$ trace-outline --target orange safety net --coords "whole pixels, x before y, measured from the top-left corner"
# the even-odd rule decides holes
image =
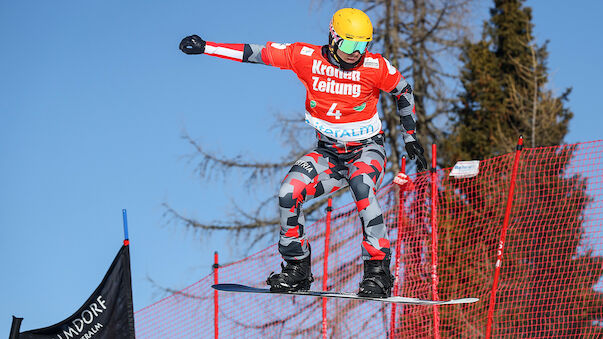
[[[480,298],[478,303],[434,307],[397,304],[392,322],[392,304],[382,302],[335,299],[327,299],[326,338],[367,337],[371,338],[484,337],[489,333],[494,337],[603,337],[603,140],[588,143],[519,150],[517,170],[513,176],[515,152],[479,162],[479,175],[471,178],[449,177],[451,168],[436,171],[437,251],[432,254],[432,175],[428,171],[411,176],[414,187],[401,190],[395,185],[384,186],[378,194],[392,245],[392,274],[399,244],[398,295],[431,300],[434,288],[440,300],[468,297]],[[323,337],[322,300],[316,297],[251,294],[219,292],[217,326],[221,338],[274,338],[287,337],[312,338]],[[213,274],[156,303],[135,312],[137,338],[215,338]],[[331,217],[327,290],[356,292],[362,276],[362,261],[360,257],[361,227],[354,204],[333,210]],[[265,279],[282,261],[275,245],[245,259],[219,268],[219,281],[266,288]],[[326,221],[325,217],[306,229],[312,246],[313,289],[322,289]],[[512,179],[515,183],[508,223],[503,231],[503,225]],[[497,261],[500,257],[499,282],[494,284]],[[433,270],[432,255],[437,257],[437,268]]]

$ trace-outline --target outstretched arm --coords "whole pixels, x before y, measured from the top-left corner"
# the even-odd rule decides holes
[[[400,127],[405,144],[405,148],[411,160],[417,158],[416,162],[417,166],[417,171],[420,172],[427,168],[427,164],[424,155],[424,150],[418,140],[416,133],[416,124],[415,115],[414,96],[412,92],[412,88],[402,76],[399,82],[395,88],[390,93],[396,98],[397,106],[397,112],[400,117]]]
[[[183,38],[179,47],[181,51],[187,54],[204,54],[232,60],[242,62],[256,63],[263,64],[268,64],[263,57],[265,46],[254,44],[227,44],[210,42],[204,40],[197,35],[193,35]]]

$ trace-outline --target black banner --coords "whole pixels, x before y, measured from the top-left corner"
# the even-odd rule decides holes
[[[83,305],[70,317],[52,326],[19,333],[21,318],[14,318],[9,339],[40,339],[44,338],[63,339],[93,339],[109,338],[113,339],[128,338],[135,339],[134,319],[131,278],[129,246],[123,245],[101,283]]]

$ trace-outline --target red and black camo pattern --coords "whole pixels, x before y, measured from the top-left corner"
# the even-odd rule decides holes
[[[368,139],[354,142],[341,142],[318,133],[318,143],[316,148],[296,161],[283,181],[279,193],[280,222],[281,226],[279,245],[279,251],[285,260],[302,259],[309,255],[308,243],[304,231],[304,218],[301,206],[305,201],[330,193],[349,186],[357,207],[363,229],[362,254],[363,260],[381,260],[390,257],[390,247],[380,205],[376,197],[376,191],[382,180],[386,164],[386,156],[384,146],[384,138],[382,133]]]

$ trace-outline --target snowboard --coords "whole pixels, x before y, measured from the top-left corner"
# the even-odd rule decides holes
[[[257,288],[244,285],[227,283],[212,285],[212,288],[220,291],[249,293],[272,294],[295,295],[320,297],[364,300],[368,300],[384,302],[415,305],[441,305],[464,304],[473,303],[478,301],[478,298],[465,298],[442,301],[436,300],[426,300],[415,298],[395,296],[386,298],[366,297],[359,296],[354,293],[344,292],[312,291],[280,292],[271,292],[269,288]]]

